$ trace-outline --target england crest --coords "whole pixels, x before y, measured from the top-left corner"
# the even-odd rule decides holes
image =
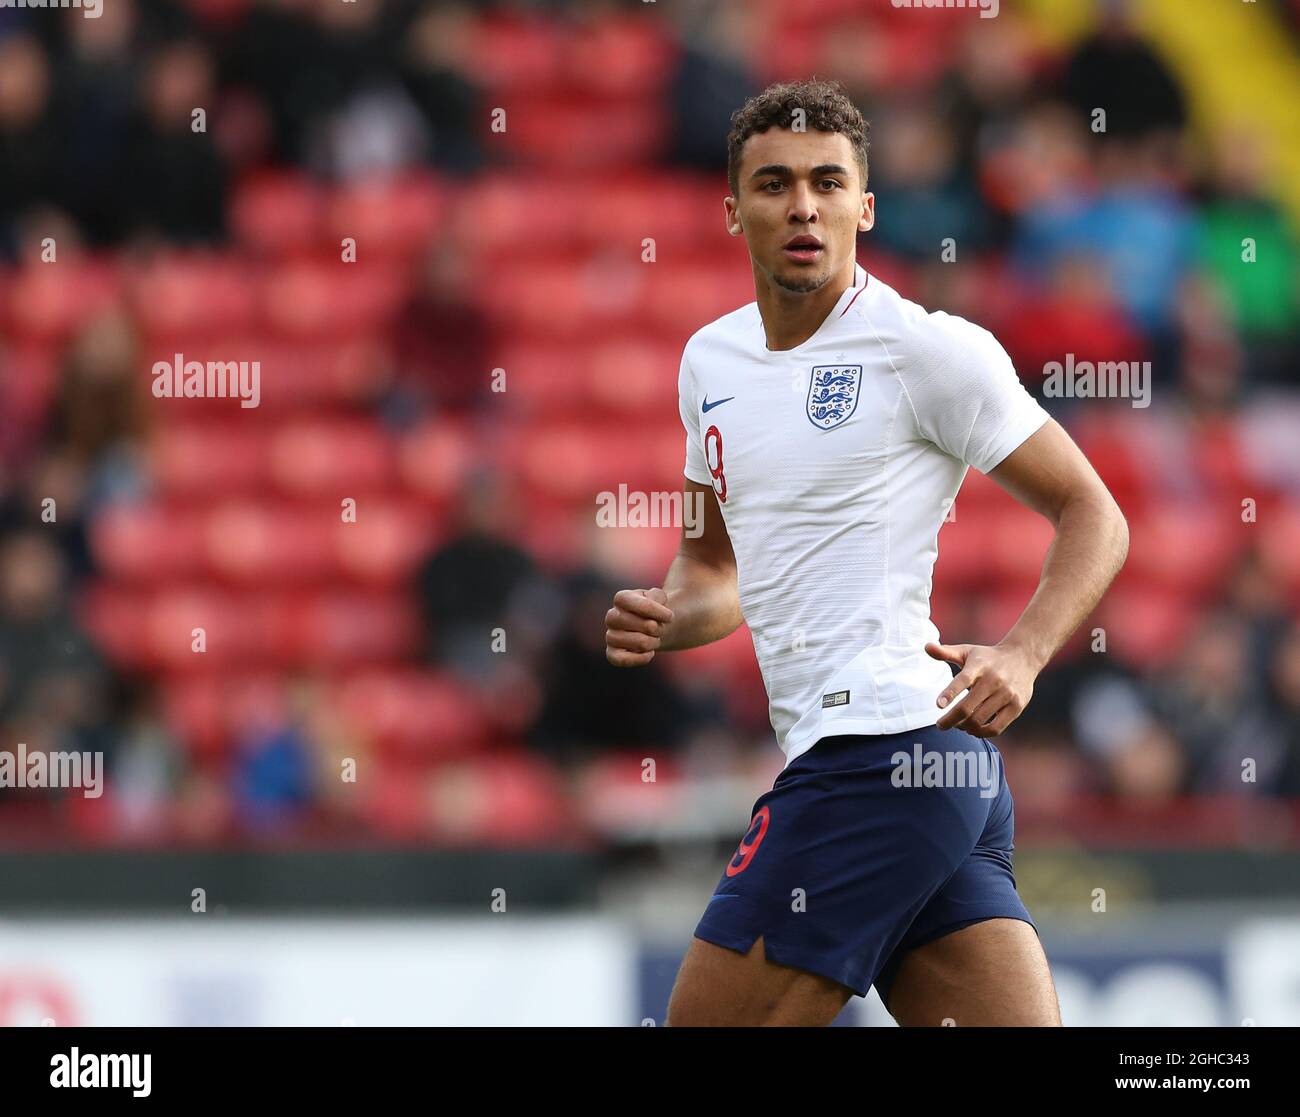
[[[855,411],[859,398],[863,365],[826,365],[812,367],[807,402],[807,413],[811,422],[821,430],[829,430],[847,421]]]

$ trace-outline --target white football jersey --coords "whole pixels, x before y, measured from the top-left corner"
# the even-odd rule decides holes
[[[854,281],[812,337],[789,351],[769,351],[756,302],[704,326],[686,343],[679,375],[680,412],[686,431],[686,477],[715,489],[737,561],[739,596],[769,696],[771,722],[788,763],[828,735],[895,733],[934,724],[942,713],[935,700],[952,679],[951,667],[926,655],[924,644],[941,638],[930,618],[930,596],[939,530],[969,466],[988,473],[1049,418],[1022,385],[1006,352],[987,330],[944,312],[927,312],[857,266]]]

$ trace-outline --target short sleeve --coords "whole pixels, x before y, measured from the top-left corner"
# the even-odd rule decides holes
[[[930,315],[926,341],[917,349],[916,360],[905,380],[920,434],[953,457],[987,475],[1051,417],[1023,386],[1006,351],[987,330],[954,316],[938,313]]]
[[[694,376],[684,352],[679,372],[679,407],[681,419],[685,432],[685,454],[684,475],[690,480],[703,485],[712,484],[701,438],[698,403]]]

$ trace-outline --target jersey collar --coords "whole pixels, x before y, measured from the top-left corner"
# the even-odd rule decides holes
[[[868,274],[861,265],[855,263],[853,284],[843,292],[835,305],[814,333],[802,343],[792,349],[775,351],[767,349],[760,316],[758,322],[758,334],[764,353],[771,355],[798,353],[814,343],[829,330],[846,314],[866,288],[868,281]]]

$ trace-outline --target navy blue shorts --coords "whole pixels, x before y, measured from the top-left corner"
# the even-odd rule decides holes
[[[884,1000],[906,952],[974,922],[1008,916],[1035,925],[1017,892],[1012,867],[1014,808],[998,749],[989,741],[958,730],[932,726],[897,734],[828,736],[787,766],[755,804],[752,821],[694,932],[697,938],[746,954],[761,935],[768,960],[829,977],[864,997],[874,983]]]

